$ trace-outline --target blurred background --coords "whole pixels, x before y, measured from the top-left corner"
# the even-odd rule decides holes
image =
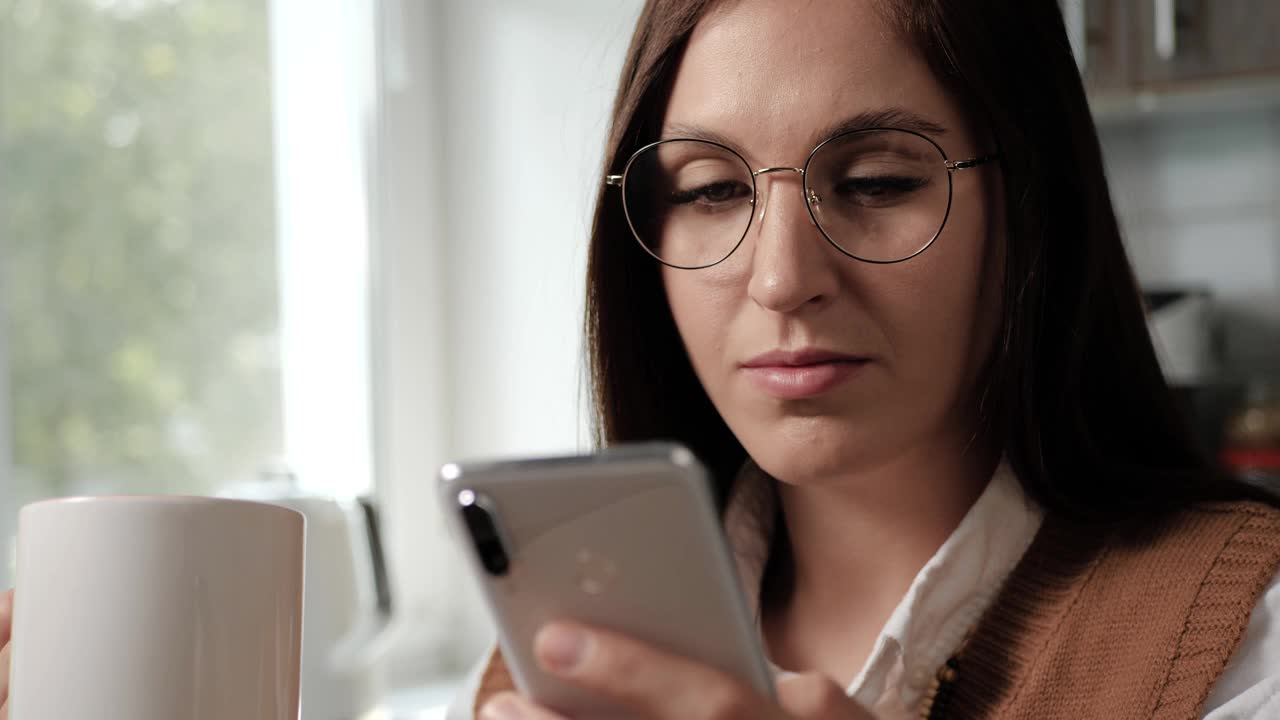
[[[589,449],[580,328],[585,245],[611,96],[640,0],[0,0],[0,587],[11,580],[16,508],[40,498],[83,493],[229,493],[264,482],[288,483],[296,495],[371,500],[379,510],[384,566],[377,606],[392,622],[373,665],[384,714],[436,707],[490,640],[490,629],[445,540],[431,491],[436,468],[447,459]],[[1167,374],[1183,396],[1207,445],[1242,475],[1267,483],[1280,476],[1280,49],[1280,5],[1269,0],[1067,0],[1064,8],[1103,140],[1114,195]],[[311,705],[307,718],[345,717]]]

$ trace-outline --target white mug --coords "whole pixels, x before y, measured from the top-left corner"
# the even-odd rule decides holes
[[[53,500],[28,505],[19,513],[17,574],[12,637],[10,720],[298,720],[305,522],[300,512],[255,502],[193,497],[122,496]]]

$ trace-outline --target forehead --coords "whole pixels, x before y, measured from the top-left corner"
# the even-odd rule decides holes
[[[917,50],[892,28],[873,0],[729,0],[704,18],[693,32],[675,78],[664,121],[664,136],[686,135],[698,127],[740,150],[751,160],[772,163],[793,161],[824,139],[824,131],[850,117],[897,111],[916,115],[939,126],[938,136],[961,124],[956,110]]]

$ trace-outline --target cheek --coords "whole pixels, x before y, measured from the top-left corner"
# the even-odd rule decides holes
[[[666,297],[678,330],[696,372],[705,384],[717,356],[724,346],[730,313],[731,290],[724,285],[711,282],[713,271],[689,271],[663,267],[662,275]]]
[[[980,202],[970,202],[954,210],[943,232],[926,252],[916,258],[893,268],[892,275],[883,278],[883,313],[895,355],[906,378],[932,388],[933,393],[952,402],[977,377],[992,345],[999,307],[999,260],[996,251],[1001,248],[998,228],[991,224],[990,210]]]

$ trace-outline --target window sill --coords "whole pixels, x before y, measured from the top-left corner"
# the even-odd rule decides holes
[[[359,720],[444,720],[447,707],[461,685],[461,678],[456,681],[424,686],[396,691],[386,698],[383,705],[365,714]]]

